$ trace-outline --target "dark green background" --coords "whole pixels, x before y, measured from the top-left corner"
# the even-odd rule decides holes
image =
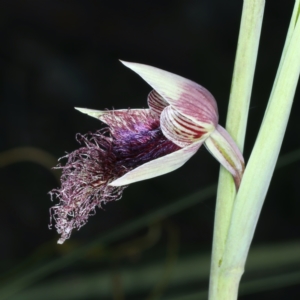
[[[225,126],[225,121],[240,20],[242,1],[199,0],[173,1],[60,1],[56,0],[30,1],[1,0],[0,5],[0,65],[1,79],[0,102],[0,152],[23,146],[30,146],[45,150],[57,158],[76,148],[75,134],[98,130],[101,123],[74,110],[74,106],[98,109],[141,108],[146,107],[146,97],[151,88],[131,71],[119,63],[118,59],[149,64],[176,73],[200,83],[212,92],[218,102],[221,125]],[[0,250],[2,279],[3,285],[30,269],[70,253],[108,231],[173,201],[216,182],[218,177],[219,165],[203,147],[184,167],[168,175],[131,185],[124,193],[122,200],[105,206],[105,211],[100,211],[78,232],[74,232],[71,238],[62,246],[55,245],[59,235],[53,230],[48,230],[50,201],[48,191],[59,185],[51,171],[38,164],[24,161],[8,165],[0,169]],[[162,234],[157,242],[131,254],[112,255],[117,247],[126,241],[130,243],[148,232],[146,228],[108,246],[106,255],[101,256],[99,246],[79,261],[48,276],[40,281],[45,283],[54,278],[76,276],[79,283],[82,274],[103,270],[117,270],[121,266],[135,266],[162,260],[165,255],[169,223],[180,241],[179,248],[180,257],[209,252],[211,248],[215,199],[212,198],[168,218],[159,224]],[[273,0],[267,2],[249,116],[245,150],[245,157],[247,161],[259,128],[274,79],[294,2],[290,0],[286,1]],[[298,239],[300,234],[299,163],[295,163],[276,172],[270,187],[254,239],[253,244],[290,241]],[[299,92],[295,100],[282,149],[283,154],[300,147],[299,134]],[[241,299],[299,299],[300,290],[297,284],[287,288],[241,297]],[[192,282],[178,287],[176,294],[206,288],[208,282]],[[143,293],[103,299],[146,299],[147,291]],[[167,289],[164,295],[172,295],[172,290]],[[39,281],[30,287],[38,286]]]

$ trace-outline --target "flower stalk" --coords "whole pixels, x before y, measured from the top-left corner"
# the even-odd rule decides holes
[[[209,300],[223,299],[230,300],[237,299],[239,282],[244,270],[246,260],[257,222],[269,185],[279,153],[286,128],[300,72],[300,24],[298,20],[299,10],[299,0],[297,0],[295,5],[285,46],[273,88],[260,130],[244,174],[239,191],[235,198],[232,189],[226,190],[226,178],[221,170],[216,214],[212,264],[211,271]],[[263,6],[265,1],[245,1],[243,15],[246,21],[255,21],[262,23],[258,13],[257,19],[251,19],[252,9],[247,9],[247,5],[254,6],[259,5]],[[253,22],[252,33],[243,30],[241,25],[240,40],[244,41],[241,35],[245,38],[253,35],[257,23]],[[227,210],[220,210],[225,204],[227,198],[231,204]],[[253,68],[246,68],[244,72],[251,73]],[[238,140],[241,136],[230,133]],[[235,113],[229,109],[229,117]],[[249,39],[250,47],[253,41]],[[245,58],[245,63],[251,62]],[[255,37],[259,40],[259,34]],[[255,51],[251,55],[256,56]],[[244,141],[239,140],[238,144]]]

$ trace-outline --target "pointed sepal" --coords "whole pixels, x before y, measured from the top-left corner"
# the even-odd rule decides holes
[[[110,183],[109,185],[114,186],[122,186],[130,184],[136,182],[156,177],[173,171],[177,169],[183,165],[188,160],[194,155],[202,144],[202,142],[197,142],[178,150],[174,152],[148,162],[130,171],[121,177]]]
[[[218,111],[216,101],[210,92],[200,85],[190,80],[175,74],[150,66],[142,64],[120,61],[126,66],[138,74],[164,98],[170,105],[192,121],[197,124],[204,127],[208,124],[216,126],[218,122]]]
[[[92,109],[82,108],[76,107],[74,108],[84,114],[86,114],[97,119],[101,119],[99,118],[106,113],[107,113],[107,111],[103,111]]]

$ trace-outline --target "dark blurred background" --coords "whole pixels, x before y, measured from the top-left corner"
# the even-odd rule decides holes
[[[56,164],[56,159],[77,148],[75,134],[98,130],[101,122],[73,110],[76,106],[97,109],[146,108],[146,97],[151,88],[135,74],[120,63],[118,59],[149,64],[194,80],[210,90],[219,103],[220,125],[225,125],[226,114],[242,7],[242,1],[201,0],[159,1],[116,1],[0,0],[0,56],[1,78],[0,103],[0,197],[1,201],[0,218],[1,261],[2,287],[12,284],[11,289],[17,291],[17,280],[39,268],[65,258],[101,236],[137,218],[217,182],[219,166],[203,147],[183,168],[164,176],[134,184],[125,190],[122,201],[106,204],[105,210],[99,210],[79,232],[74,232],[64,245],[57,245],[58,234],[49,228],[49,209],[52,205],[48,192],[59,185],[59,172],[49,169]],[[203,253],[208,267],[212,239],[215,199],[213,195],[207,200],[171,216],[164,217],[106,245],[99,243],[66,266],[62,265],[45,276],[25,283],[22,290],[7,299],[40,299],[39,289],[54,299],[159,299],[159,293],[163,293],[161,300],[207,289],[208,278],[198,282],[197,276],[177,282],[176,287],[169,285],[165,264],[171,273],[178,273],[171,265]],[[279,61],[294,1],[267,0],[250,111],[244,158],[248,159],[261,122]],[[300,234],[299,163],[293,163],[275,172],[252,245],[280,244],[297,240]],[[282,155],[299,148],[299,92],[296,97],[282,149]],[[241,299],[299,299],[300,289],[295,283],[285,287],[241,296]],[[146,269],[157,264],[159,273],[165,278],[149,286],[143,284],[151,270],[136,277],[126,277],[128,270]],[[70,295],[71,287],[83,284],[87,294]],[[187,275],[200,270],[202,266],[196,263],[187,268]],[[66,281],[66,292],[64,296],[55,295],[55,290],[63,289]],[[98,284],[105,286],[97,292],[91,293]],[[136,288],[127,289],[133,280]],[[292,267],[299,269],[299,262]]]

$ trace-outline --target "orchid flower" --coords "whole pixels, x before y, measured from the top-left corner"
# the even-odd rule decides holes
[[[102,111],[82,108],[75,108],[81,112],[98,119],[108,126],[95,132],[84,135],[77,135],[78,142],[84,146],[65,156],[67,160],[66,165],[55,167],[62,169],[61,188],[52,190],[49,194],[56,196],[60,202],[51,208],[51,216],[56,222],[56,228],[61,237],[57,243],[62,243],[69,238],[72,230],[81,228],[87,221],[89,216],[94,214],[96,207],[111,201],[120,199],[124,188],[132,183],[162,175],[172,171],[180,167],[195,154],[203,143],[210,152],[232,175],[237,189],[240,184],[244,168],[244,161],[241,153],[235,143],[225,129],[218,124],[218,111],[216,101],[210,92],[198,84],[182,77],[154,67],[136,63],[121,62],[142,77],[153,89],[148,96],[148,109],[133,109],[111,110]]]

